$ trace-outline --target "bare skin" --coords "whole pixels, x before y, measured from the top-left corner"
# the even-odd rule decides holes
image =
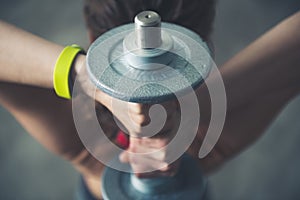
[[[62,46],[53,43],[27,32],[17,28],[0,20],[0,36],[1,40],[0,49],[0,65],[1,67],[0,80],[4,82],[10,82],[41,87],[48,88],[53,88],[53,81],[52,76],[56,60],[63,48]],[[38,52],[38,56],[33,52]]]
[[[201,107],[206,111],[198,129],[198,135],[188,151],[199,163],[204,170],[208,172],[218,168],[225,162],[255,141],[286,104],[299,93],[300,55],[300,13],[296,13],[267,33],[227,62],[221,68],[221,72],[227,92],[228,106],[226,121],[221,137],[211,153],[203,159],[198,159],[198,153],[210,119],[210,105],[209,96],[204,85],[197,90]],[[104,166],[87,152],[78,137],[73,121],[71,106],[71,102],[57,97],[54,93],[52,87],[52,76],[54,64],[63,47],[49,42],[1,22],[0,27],[0,103],[15,116],[18,121],[26,128],[29,133],[51,151],[70,161],[84,176],[92,193],[99,198],[101,197],[99,177]],[[111,98],[98,90],[96,96],[98,101],[108,108],[134,135],[147,121],[147,109],[144,105],[134,104],[130,105],[132,118],[135,122],[135,126],[127,122],[123,112],[114,110],[110,106]],[[132,143],[138,145],[140,151],[145,148],[149,148],[148,143],[136,141]],[[75,66],[81,67],[85,56],[80,56],[76,59]],[[151,148],[157,148],[169,140],[162,138]],[[113,132],[118,128],[108,123],[107,133]],[[124,152],[122,162],[131,162],[131,158]],[[10,48],[15,42],[19,42],[20,49]],[[172,125],[174,121],[170,120],[168,130],[172,132]],[[164,160],[160,158],[156,162],[164,164]],[[208,81],[214,81],[213,73]],[[41,50],[33,53],[32,48]],[[176,116],[176,112],[174,111],[169,115]],[[108,117],[107,121],[111,122],[112,118]]]

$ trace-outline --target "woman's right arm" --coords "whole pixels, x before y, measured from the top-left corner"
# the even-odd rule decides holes
[[[73,120],[72,109],[72,101],[57,97],[53,89],[53,72],[56,61],[64,47],[53,43],[4,22],[0,20],[0,105],[7,109],[28,132],[33,137],[37,140],[50,151],[70,161],[83,175],[90,189],[96,196],[100,197],[99,185],[100,183],[99,179],[104,165],[92,156],[83,145],[79,137]],[[113,121],[112,115],[106,114],[102,115],[101,121],[106,125],[106,134],[113,135],[118,130],[117,126],[110,121]],[[80,70],[85,59],[85,55],[78,55],[74,62],[74,68]]]
[[[53,88],[53,79],[52,77],[55,64],[58,57],[60,53],[63,49],[63,46],[50,42],[44,39],[27,32],[7,23],[0,20],[0,81],[5,82],[10,82],[23,84],[36,86],[48,88]]]

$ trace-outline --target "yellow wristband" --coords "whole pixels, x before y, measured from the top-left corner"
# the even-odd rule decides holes
[[[78,53],[83,53],[84,51],[80,46],[76,45],[72,45],[70,46],[66,46],[61,53],[58,58],[56,62],[53,75],[53,79],[54,89],[57,95],[64,98],[69,99],[71,98],[70,81],[69,75],[74,60]]]

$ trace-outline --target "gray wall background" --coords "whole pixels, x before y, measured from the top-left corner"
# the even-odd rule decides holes
[[[287,106],[269,128],[261,139],[245,151],[229,162],[220,170],[209,177],[211,190],[214,199],[251,200],[249,199],[261,200],[300,199],[300,155],[300,119],[300,96]],[[71,199],[78,180],[78,174],[70,164],[47,151],[26,133],[10,114],[0,107],[0,200],[18,199],[29,200],[50,200],[54,199],[61,200]],[[273,0],[220,0],[218,4],[214,35],[213,39],[216,50],[216,63],[221,64],[263,33],[283,19],[296,11],[300,9],[300,2],[296,0],[277,1]],[[87,47],[88,42],[82,17],[82,1],[76,0],[53,0],[49,1],[41,0],[15,0],[10,1],[0,0],[0,18],[54,42],[64,45],[75,43]]]

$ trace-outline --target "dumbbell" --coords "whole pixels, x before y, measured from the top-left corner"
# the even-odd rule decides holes
[[[156,12],[150,11],[144,11],[135,16],[134,23],[123,25],[115,28],[105,33],[95,40],[87,52],[87,69],[89,77],[93,84],[99,89],[111,96],[124,101],[146,104],[156,104],[186,95],[194,89],[200,86],[209,73],[211,66],[211,61],[207,44],[203,41],[199,35],[188,29],[175,24],[161,22],[161,18]],[[102,191],[104,199],[111,200],[143,199],[147,200],[162,199],[176,199],[205,200],[207,197],[206,180],[203,176],[195,160],[185,153],[181,158],[181,164],[178,172],[175,176],[169,177],[145,178],[138,178],[133,173],[121,171],[108,167],[104,170],[102,177]],[[121,166],[128,165],[119,162],[118,158],[111,161]],[[130,168],[130,166],[124,166],[124,168]]]

